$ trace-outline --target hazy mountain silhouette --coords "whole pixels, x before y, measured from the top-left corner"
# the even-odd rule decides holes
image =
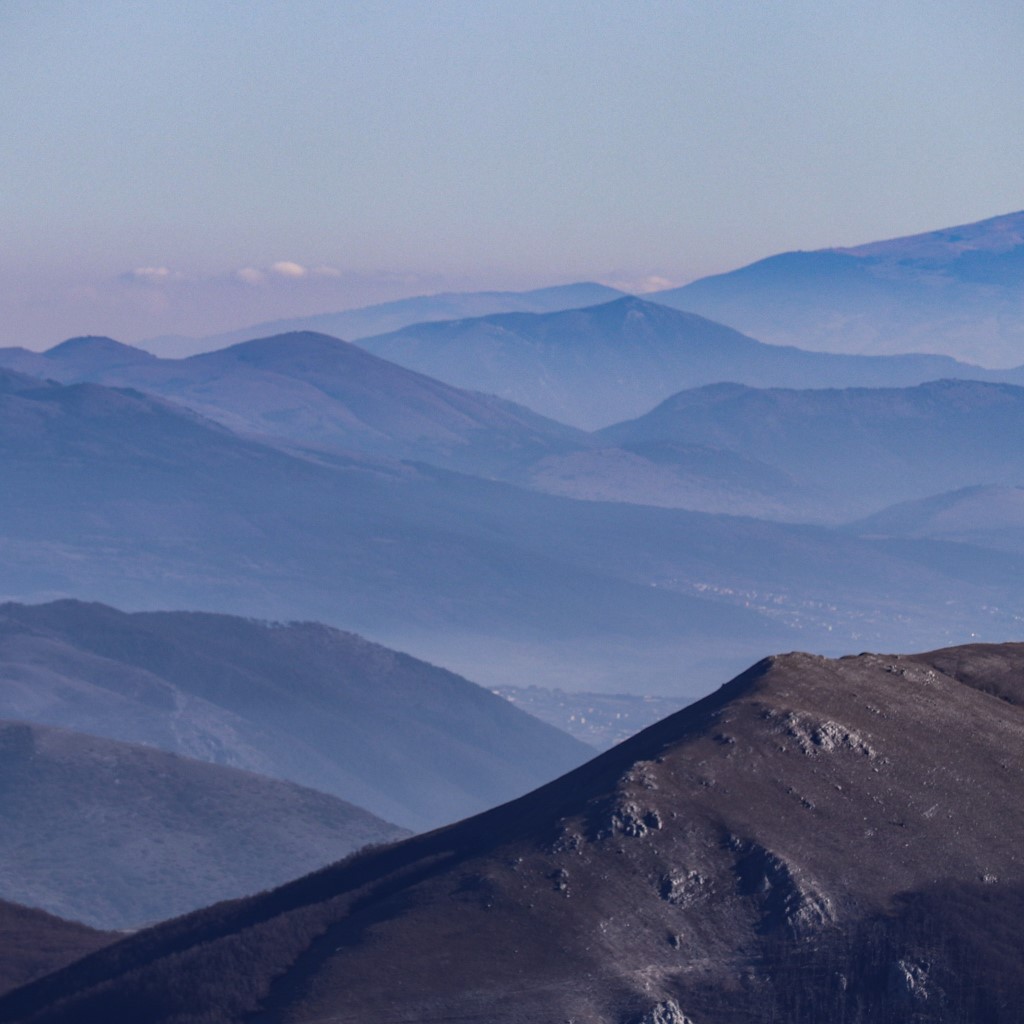
[[[448,293],[419,296],[344,311],[270,321],[237,330],[200,338],[165,336],[141,343],[142,348],[165,357],[181,357],[218,349],[244,341],[289,332],[315,332],[351,339],[397,330],[410,324],[514,311],[545,312],[581,307],[608,301],[623,295],[622,291],[600,284],[584,282],[523,292],[503,291]]]
[[[87,381],[133,387],[180,403],[235,430],[284,441],[288,444],[426,460],[446,467],[486,473],[509,472],[540,457],[588,446],[587,435],[492,396],[460,390],[380,359],[355,346],[321,334],[293,333],[246,342],[218,351],[182,360],[163,360],[107,339],[73,339],[43,354],[25,353],[29,358],[10,359],[21,371],[70,383]]]
[[[378,358],[357,347],[322,334],[297,333],[259,339],[184,360],[161,360],[107,339],[74,339],[28,360],[12,360],[33,373],[71,383],[90,381],[138,388],[182,404],[233,429],[292,446],[423,460],[444,467],[492,476],[568,497],[790,518],[795,506],[804,517],[816,497],[777,469],[722,448],[654,444],[609,448],[587,433],[534,414],[522,406],[484,394],[455,388]],[[97,356],[90,366],[89,351]]]
[[[193,613],[124,613],[102,605],[65,601],[37,606],[0,604],[0,716],[67,727],[124,741],[141,742],[197,758],[291,780],[343,797],[399,823],[418,829],[450,821],[517,794],[587,758],[589,748],[456,675],[346,633],[315,624],[270,625],[229,616]],[[354,845],[380,838],[370,825],[352,818],[351,828],[362,830]],[[235,813],[242,813],[249,798],[243,791]]]
[[[6,595],[26,602],[73,596],[137,608],[203,608],[273,619],[313,619],[334,623],[450,667],[488,685],[531,683],[559,688],[695,695],[767,647],[815,646],[827,653],[910,641],[921,647],[967,638],[998,639],[1007,634],[1024,599],[1024,562],[960,546],[859,538],[846,532],[678,510],[568,500],[443,471],[361,457],[301,458],[252,442],[157,399],[95,385],[12,384],[18,376],[0,377],[0,466],[6,489],[0,509],[0,558]]]
[[[0,900],[0,994],[73,962],[121,936],[99,931],[77,922],[64,920],[35,908]]]
[[[826,351],[867,353],[938,352],[990,366],[1018,366],[1024,346],[1024,211],[965,225],[851,248],[780,254],[739,269],[652,295],[653,301],[708,316],[770,342]]]
[[[650,584],[650,562],[666,566],[664,544],[686,542],[680,526],[625,507],[603,509],[413,467],[359,459],[333,459],[329,464],[298,458],[237,437],[223,428],[150,397],[88,384],[63,387],[51,383],[0,393],[0,460],[10,499],[0,507],[0,533],[7,594],[32,601],[71,595],[142,607],[171,605],[236,611],[269,619],[312,618],[337,622],[449,663],[447,655],[463,650],[461,665],[487,665],[520,681],[527,670],[538,682],[577,676],[585,665],[603,674],[615,660],[652,657],[660,671],[672,671],[684,649],[695,659],[718,650],[717,637],[761,646],[779,630],[757,614]]]
[[[563,422],[592,429],[642,414],[678,390],[726,380],[760,386],[869,386],[910,384],[940,377],[983,376],[985,372],[944,357],[922,356],[875,358],[828,355],[761,343],[717,322],[633,297],[626,297],[602,305],[548,314],[505,314],[434,324],[418,324],[387,335],[363,338],[358,344],[379,356],[457,386],[496,394]]]
[[[605,1024],[852,1021],[860,1024],[1014,1022],[1024,995],[1021,961],[1024,872],[1019,855],[1024,777],[1024,645],[958,647],[915,656],[865,655],[833,661],[799,653],[764,660],[704,700],[660,722],[586,765],[519,800],[439,831],[350,859],[272,892],[159,925],[0,1000],[0,1020],[31,1024],[134,1020],[161,1022],[448,1020],[494,1024],[576,1020]]]
[[[610,444],[685,444],[717,446],[765,462],[801,485],[805,494],[818,494],[818,510],[832,507],[834,518],[853,518],[895,502],[971,485],[988,484],[1012,485],[1024,480],[1024,456],[1017,439],[1024,435],[1024,387],[971,381],[943,380],[906,388],[794,390],[752,388],[723,384],[679,393],[644,416],[603,430],[599,435]]]
[[[1024,553],[1024,488],[1004,485],[980,485],[897,504],[849,525],[850,529],[861,534],[890,537],[935,539]]]
[[[583,448],[544,455],[509,478],[540,491],[585,500],[618,502],[797,521],[834,519],[835,508],[816,484],[809,487],[778,467],[722,447],[661,441],[614,444],[600,442],[606,436],[599,433]]]
[[[214,902],[268,889],[371,843],[390,842],[409,833],[328,794],[221,765],[209,764],[146,747],[28,723],[0,720],[0,864],[0,896],[103,929],[138,927]]]

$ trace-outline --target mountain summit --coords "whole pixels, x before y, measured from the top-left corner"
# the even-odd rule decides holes
[[[652,300],[708,316],[770,342],[823,351],[872,354],[935,352],[992,367],[1017,367],[1024,351],[1024,211],[936,231],[846,248],[780,254],[721,275],[704,278],[683,287],[653,294]]]
[[[28,1023],[142,1019],[151,1022],[461,1021],[470,1024],[513,1024],[568,1020],[615,1024],[849,1021],[875,1024],[1015,1021],[1024,996],[1021,956],[1024,869],[1019,854],[1024,776],[1024,644],[954,648],[917,656],[866,655],[835,660],[797,653],[764,660],[704,700],[662,721],[586,765],[525,797],[448,828],[350,859],[270,893],[208,909],[142,933],[0,1001],[0,1020]]]
[[[641,414],[680,389],[731,380],[756,386],[869,386],[916,383],[938,377],[973,376],[977,369],[946,358],[921,356],[892,359],[844,357],[761,343],[721,323],[636,297],[625,297],[596,306],[546,314],[515,313],[412,326],[390,334],[362,339],[358,344],[377,355],[457,386],[497,394],[561,421],[592,429]]]

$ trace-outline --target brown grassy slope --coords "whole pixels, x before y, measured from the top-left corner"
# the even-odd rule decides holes
[[[705,699],[523,799],[454,826],[342,863],[261,897],[216,907],[142,933],[0,1002],[0,1020],[38,1023],[146,1020],[152,1022],[459,1021],[499,1024],[570,1020],[609,1024],[689,1018],[699,1024],[844,1020],[849,1023],[1009,1024],[1021,1003],[1024,876],[1018,841],[1024,827],[1024,711],[986,689],[1017,693],[1024,670],[1024,645],[966,648],[910,657],[867,655],[833,661],[801,653],[768,659]]]
[[[4,992],[57,969],[113,941],[117,936],[90,928],[77,922],[64,920],[36,909],[0,900],[0,992]]]

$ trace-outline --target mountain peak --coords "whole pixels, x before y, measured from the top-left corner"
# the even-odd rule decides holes
[[[189,357],[190,362],[210,361],[224,359],[235,359],[246,362],[261,362],[267,359],[276,359],[296,356],[323,355],[336,356],[340,354],[362,354],[360,349],[341,339],[325,333],[313,331],[288,331],[280,333],[238,342],[225,348]]]
[[[149,361],[155,359],[154,355],[106,336],[95,336],[87,335],[73,337],[62,342],[47,350],[45,356],[59,359],[86,354],[94,357],[99,354],[116,355],[123,358],[130,358],[137,361]]]
[[[975,222],[941,229],[852,247],[827,249],[822,251],[848,254],[860,257],[878,257],[935,261],[956,259],[968,253],[979,252],[1002,254],[1024,245],[1024,211],[1018,211]]]

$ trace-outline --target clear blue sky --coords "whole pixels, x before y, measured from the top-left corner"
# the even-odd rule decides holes
[[[168,332],[203,334],[277,316],[331,310],[441,289],[521,288],[590,278],[641,289],[661,280],[673,285],[786,249],[847,245],[966,222],[1024,207],[1024,5],[1017,0],[891,0],[826,4],[816,0],[589,2],[323,2],[300,0],[0,0],[0,343],[46,347],[74,333],[108,333],[128,341]]]

